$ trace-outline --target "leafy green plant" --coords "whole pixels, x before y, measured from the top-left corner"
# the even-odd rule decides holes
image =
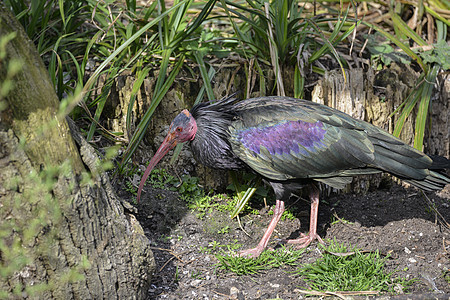
[[[285,210],[282,215],[280,220],[284,221],[284,220],[288,219],[289,220],[294,220],[295,218],[295,217],[290,209],[285,209]],[[268,213],[268,215],[273,215],[273,210],[270,210]]]
[[[271,66],[274,72],[278,95],[285,96],[285,91],[282,73],[289,66],[294,66],[294,97],[302,98],[307,67],[330,52],[343,69],[342,59],[334,47],[350,35],[356,26],[358,22],[347,21],[347,12],[334,18],[322,17],[310,17],[306,15],[302,6],[296,1],[289,0],[275,1],[247,1],[243,4],[238,2],[221,0],[221,4],[227,13],[236,35],[236,39],[240,47],[236,47],[236,50],[242,53],[244,57],[253,58],[258,58],[254,63],[255,71],[259,76],[260,84],[260,94],[265,95],[266,89],[264,77],[268,75],[263,73],[260,63]],[[323,70],[313,66],[313,70],[323,74]],[[247,89],[247,97],[251,90]]]
[[[186,198],[189,204],[188,205],[189,209],[197,211],[197,215],[196,216],[200,219],[202,219],[206,214],[207,213],[212,211],[212,210],[218,205],[211,202],[211,197],[207,196],[203,197],[191,198]]]
[[[435,17],[436,29],[436,33],[427,33],[430,34],[436,34],[437,43],[433,44],[424,40],[417,32],[411,29],[398,13],[402,8],[394,7],[392,1],[389,13],[396,35],[391,34],[386,30],[377,25],[364,22],[364,24],[376,30],[387,39],[390,43],[394,44],[402,50],[404,54],[408,56],[408,60],[414,61],[419,65],[422,70],[414,89],[404,102],[392,113],[390,117],[400,111],[400,115],[395,125],[394,135],[399,136],[407,119],[411,114],[414,108],[418,105],[418,113],[415,122],[415,128],[414,147],[423,152],[423,142],[428,113],[431,102],[433,88],[437,81],[438,74],[449,67],[449,60],[444,53],[448,53],[449,48],[446,41],[449,22],[422,2],[418,4],[421,11],[426,11]],[[414,41],[417,46],[416,50],[410,47],[410,41]],[[384,49],[384,57],[392,51]],[[421,50],[429,48],[430,46],[432,50]],[[385,58],[385,62],[390,63],[390,61]],[[431,52],[435,55],[430,56]],[[396,55],[397,59],[401,56]],[[372,48],[372,51],[377,49]]]
[[[348,224],[353,224],[353,222],[347,220],[342,218],[338,217],[336,213],[334,213],[331,218],[331,225],[334,225],[339,223]]]
[[[153,169],[149,177],[148,181],[152,186],[153,188],[158,189],[168,189],[172,190],[174,187],[178,182],[172,175],[168,174],[166,170],[164,169]]]
[[[449,270],[445,270],[442,275],[445,281],[450,284],[450,272]]]
[[[212,251],[216,251],[216,250],[220,248],[218,247],[222,247],[225,245],[221,245],[220,242],[218,242],[214,240],[207,246],[210,246]]]
[[[205,278],[205,277],[202,272],[201,270],[195,270],[192,274],[191,272],[191,277],[195,279],[200,279],[204,280]]]
[[[174,81],[184,62],[185,53],[179,49],[180,44],[194,32],[203,22],[209,14],[215,3],[215,0],[211,0],[204,4],[201,11],[195,19],[191,22],[188,21],[188,10],[193,1],[189,0],[179,1],[175,1],[171,8],[166,10],[164,0],[158,1],[160,15],[154,20],[158,20],[158,34],[160,45],[162,59],[161,60],[160,68],[152,97],[152,101],[150,106],[137,126],[135,132],[131,138],[120,165],[119,170],[122,170],[124,165],[128,162],[142,140],[147,129],[150,123],[151,118],[155,110]],[[178,51],[179,53],[176,64],[167,76],[171,56]],[[131,107],[134,103],[130,103]]]
[[[74,71],[77,65],[73,63],[72,58],[79,57],[83,57],[88,43],[93,32],[92,28],[87,26],[83,28],[85,30],[79,30],[83,25],[84,21],[90,17],[88,9],[85,2],[81,1],[38,1],[6,0],[5,3],[7,7],[11,9],[23,26],[28,35],[34,42],[38,51],[47,65],[50,77],[57,93],[60,99],[66,94],[72,93],[74,87],[74,83],[79,79]]]
[[[386,40],[380,42],[380,39],[382,39],[378,33],[367,36],[368,42],[367,47],[371,54],[371,58],[372,66],[377,70],[381,70],[385,66],[389,66],[392,62],[396,62],[406,64],[411,64],[411,59],[409,56],[402,52],[395,51],[395,48],[391,45],[390,41]]]
[[[384,266],[388,257],[382,258],[378,251],[367,253],[363,253],[354,247],[339,244],[334,241],[327,247],[321,245],[323,253],[321,257],[313,263],[302,266],[296,273],[301,276],[312,290],[317,291],[386,291],[393,292],[394,284],[400,284],[406,288],[409,284],[407,280],[400,278],[394,278],[394,272],[387,273]]]
[[[146,183],[151,185],[155,189],[163,189],[178,192],[181,198],[185,200],[189,207],[194,210],[198,210],[202,217],[208,208],[217,206],[218,204],[210,205],[212,197],[206,196],[204,190],[199,186],[198,181],[199,179],[186,174],[179,179],[171,175],[164,168],[156,168],[152,170]],[[130,168],[126,169],[126,177],[129,178],[125,180],[125,190],[136,196],[137,194],[137,188],[132,180],[137,172],[141,177],[143,172],[134,167]]]
[[[439,65],[444,70],[449,70],[450,68],[450,45],[443,39],[441,39],[431,47],[431,49],[423,51],[420,54],[423,59],[424,63],[429,64],[435,63]]]
[[[177,186],[178,192],[182,195],[192,198],[204,197],[205,193],[203,189],[199,187],[198,178],[186,174],[181,176],[181,185]]]
[[[131,181],[126,181],[125,184],[125,191],[126,191],[134,195],[135,196],[137,196],[137,189],[133,184]]]
[[[225,226],[219,230],[218,231],[218,232],[216,233],[221,234],[229,233],[229,229],[230,229],[228,225],[226,226]]]

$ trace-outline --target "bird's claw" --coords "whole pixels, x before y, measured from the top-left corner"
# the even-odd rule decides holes
[[[251,248],[253,249],[248,249],[240,251],[237,254],[237,256],[241,257],[252,258],[257,258],[260,254],[262,251],[257,248]]]
[[[257,258],[264,250],[264,248],[258,247],[254,247],[256,248],[247,249],[239,251],[236,255],[236,256],[250,258]],[[274,249],[270,247],[266,247],[267,250],[269,250],[273,251]]]
[[[316,233],[311,233],[307,235],[301,233],[301,237],[297,239],[286,240],[284,241],[288,244],[295,244],[296,246],[296,248],[306,248],[312,241],[317,240],[318,240],[319,243],[324,244],[326,244],[325,243],[320,236]]]

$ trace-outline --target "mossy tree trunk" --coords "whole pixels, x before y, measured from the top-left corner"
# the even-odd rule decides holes
[[[22,69],[14,78],[14,88],[0,102],[0,133],[0,298],[84,299],[138,299],[145,298],[154,264],[154,260],[149,243],[141,227],[130,212],[130,207],[120,202],[113,192],[107,175],[97,170],[100,163],[92,148],[73,127],[72,133],[65,119],[57,116],[59,102],[49,79],[48,73],[36,50],[17,21],[0,2],[0,39],[12,34],[16,36],[6,45],[6,57],[0,60],[0,82],[2,86],[8,79],[9,63],[14,60],[22,62]],[[82,185],[81,178],[88,179]],[[91,172],[85,171],[86,166]]]

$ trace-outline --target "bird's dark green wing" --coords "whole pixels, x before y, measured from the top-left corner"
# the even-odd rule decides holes
[[[382,169],[398,175],[417,172],[399,165],[407,163],[422,167],[430,165],[429,158],[378,128],[368,123],[354,119],[343,113],[328,107],[308,101],[282,97],[266,97],[246,100],[236,104],[237,117],[229,128],[230,142],[234,153],[254,170],[267,178],[274,180],[283,180],[299,178],[310,178],[324,182],[339,188],[350,180],[347,176],[375,173]],[[413,163],[401,158],[405,153],[409,156],[417,157]],[[418,171],[417,177],[426,177],[426,172]],[[379,162],[380,159],[389,161],[388,165]]]

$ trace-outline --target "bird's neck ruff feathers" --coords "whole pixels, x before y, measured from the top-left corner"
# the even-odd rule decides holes
[[[200,135],[199,139],[207,136],[211,142],[215,142],[223,146],[229,147],[228,137],[229,139],[228,131],[232,121],[236,116],[235,110],[233,108],[234,104],[237,100],[233,95],[214,103],[209,102],[198,104],[191,109],[191,113],[197,124],[196,125],[197,132],[196,136]]]
[[[211,101],[207,102],[200,103],[194,106],[190,111],[192,115],[195,119],[202,117],[206,117],[210,118],[209,114],[219,114],[223,117],[232,119],[234,116],[233,111],[233,107],[238,101],[234,94],[230,95],[230,96],[213,103]]]
[[[193,107],[191,113],[197,124],[197,131],[195,137],[191,142],[191,147],[195,157],[203,164],[213,168],[224,169],[238,169],[244,166],[243,162],[233,153],[229,140],[229,128],[236,115],[235,110],[233,109],[236,99],[232,96],[214,103],[207,102],[199,104]]]

